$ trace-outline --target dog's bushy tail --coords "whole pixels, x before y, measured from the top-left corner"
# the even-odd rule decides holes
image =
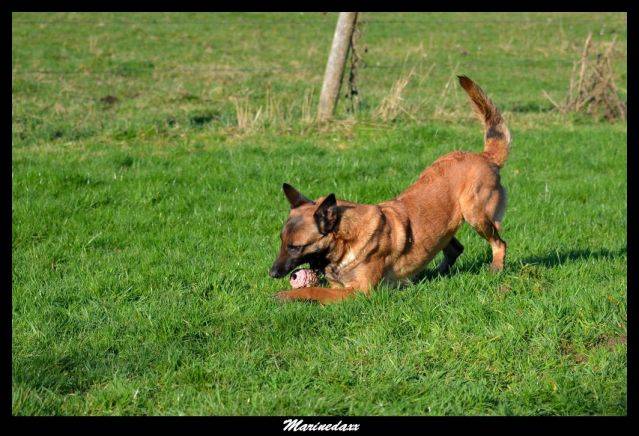
[[[508,157],[511,139],[510,133],[499,111],[479,86],[466,76],[458,76],[460,84],[469,96],[474,112],[483,124],[485,129],[484,140],[484,150],[483,154],[492,162],[501,168]]]

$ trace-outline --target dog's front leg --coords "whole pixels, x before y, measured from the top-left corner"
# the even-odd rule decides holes
[[[278,300],[283,301],[301,300],[310,301],[316,301],[322,304],[328,304],[340,301],[349,297],[359,291],[368,295],[368,291],[363,291],[353,288],[332,288],[306,287],[308,288],[303,288],[279,292],[275,296]]]
[[[310,287],[279,292],[274,296],[281,301],[297,300],[316,301],[322,304],[329,304],[343,300],[352,296],[357,292],[361,292],[368,296],[370,294],[372,287],[380,281],[383,269],[380,263],[370,263],[352,270],[347,278],[343,283],[345,287],[334,286],[330,288]]]

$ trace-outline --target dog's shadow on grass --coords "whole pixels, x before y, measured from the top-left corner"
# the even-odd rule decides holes
[[[562,252],[549,253],[547,255],[527,257],[519,261],[515,260],[516,264],[526,265],[527,264],[540,265],[547,268],[551,268],[565,264],[565,263],[588,259],[599,259],[608,258],[613,259],[627,255],[627,247],[623,247],[615,250],[612,250],[605,248],[597,250],[585,249],[579,249]]]
[[[565,251],[559,251],[550,253],[543,255],[530,256],[518,259],[507,260],[506,265],[506,272],[515,272],[527,265],[532,265],[541,266],[547,268],[554,268],[565,264],[587,259],[602,259],[607,258],[612,259],[627,255],[627,247],[623,247],[615,250],[605,248],[597,250],[587,249],[576,249]],[[463,272],[474,273],[478,273],[488,268],[491,260],[491,256],[489,252],[485,256],[479,257],[469,262],[458,262],[451,270],[449,274],[453,274]],[[426,280],[430,280],[440,276],[436,269],[428,269],[418,281]]]

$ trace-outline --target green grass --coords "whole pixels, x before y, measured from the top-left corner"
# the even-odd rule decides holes
[[[13,20],[13,241],[12,397],[14,414],[396,415],[523,414],[626,414],[627,350],[626,125],[555,113],[542,91],[561,100],[588,31],[598,43],[616,36],[621,50],[614,63],[622,93],[626,87],[625,14],[367,14],[361,42],[369,47],[360,76],[361,110],[355,117],[340,103],[335,126],[318,127],[303,120],[306,97],[314,111],[335,19],[335,14],[105,14],[15,14]],[[510,197],[502,234],[509,244],[506,270],[497,276],[488,272],[489,247],[466,226],[458,234],[466,249],[449,277],[433,277],[403,289],[379,287],[370,299],[362,297],[339,305],[277,304],[271,296],[288,284],[266,275],[278,249],[278,234],[288,209],[280,184],[287,180],[314,198],[334,191],[338,197],[369,204],[390,198],[414,181],[421,170],[440,155],[454,149],[481,150],[482,133],[459,89],[444,87],[453,73],[466,74],[477,81],[504,111],[514,137],[512,154],[501,175]],[[417,75],[404,94],[407,115],[385,125],[371,115],[397,78],[413,66]],[[238,129],[233,97],[255,113],[270,114],[252,129]]]

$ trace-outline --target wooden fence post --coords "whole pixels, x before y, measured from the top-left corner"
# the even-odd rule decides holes
[[[329,120],[333,115],[341,85],[345,64],[349,49],[352,35],[357,17],[357,12],[340,12],[338,18],[331,49],[326,67],[323,84],[320,96],[318,111],[318,121],[324,121]]]

